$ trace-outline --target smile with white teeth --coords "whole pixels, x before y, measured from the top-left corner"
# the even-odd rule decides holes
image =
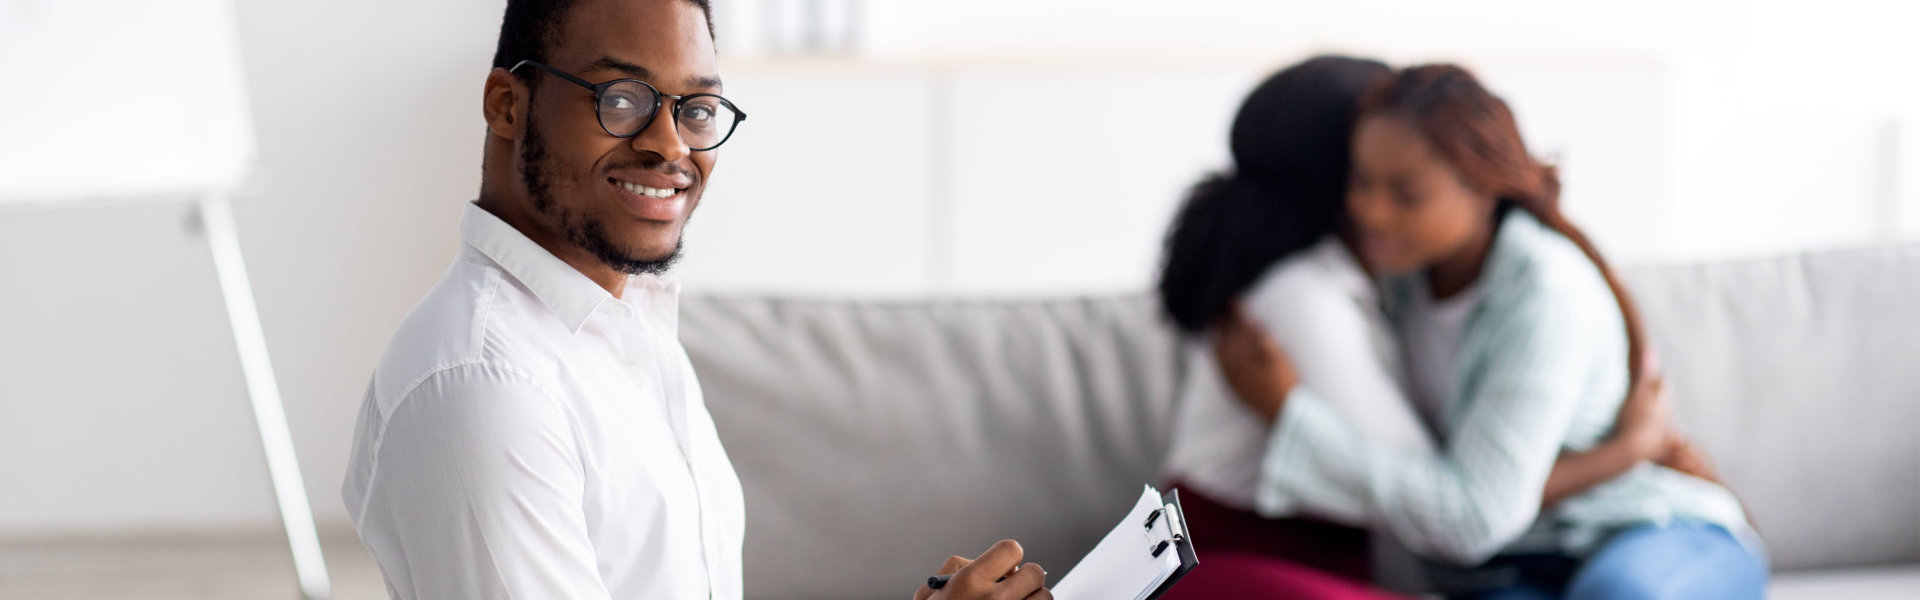
[[[629,191],[640,195],[663,199],[671,197],[679,193],[679,190],[670,188],[664,189],[650,187],[630,182],[622,181],[615,181],[619,186]]]

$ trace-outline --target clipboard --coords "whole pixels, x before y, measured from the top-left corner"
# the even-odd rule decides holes
[[[1163,584],[1148,596],[1146,600],[1156,600],[1170,589],[1199,563],[1190,534],[1186,526],[1187,522],[1177,489],[1169,491],[1162,495],[1163,501],[1173,518],[1173,523],[1177,524],[1177,529],[1171,540],[1180,560],[1181,566],[1172,573]]]
[[[1116,599],[1153,600],[1159,598],[1198,564],[1177,490],[1162,494],[1151,486],[1146,486],[1140,498],[1116,527],[1050,590],[1057,600],[1112,600]]]

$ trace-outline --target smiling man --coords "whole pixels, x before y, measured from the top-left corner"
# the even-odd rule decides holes
[[[392,598],[468,599],[741,598],[744,499],[677,334],[677,285],[662,277],[679,253],[683,229],[713,173],[717,152],[746,114],[724,97],[715,61],[708,2],[701,0],[509,0],[482,103],[487,129],[479,200],[466,208],[460,228],[464,246],[451,269],[404,320],[372,377],[360,416],[343,494],[356,530],[381,567]],[[938,572],[955,574],[951,584],[938,592],[922,587],[915,598],[1047,598],[1043,569],[1021,562],[1020,546],[1006,540],[973,561],[953,558]]]

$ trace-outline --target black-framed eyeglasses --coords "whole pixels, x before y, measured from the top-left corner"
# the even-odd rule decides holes
[[[594,84],[573,75],[533,60],[522,60],[508,70],[514,72],[525,66],[534,67],[594,92],[597,120],[607,133],[619,138],[632,138],[651,125],[666,100],[673,100],[673,119],[678,132],[691,151],[707,151],[718,147],[728,139],[747,115],[728,100],[716,94],[700,93],[679,96],[664,94],[647,82],[638,79],[626,78]]]

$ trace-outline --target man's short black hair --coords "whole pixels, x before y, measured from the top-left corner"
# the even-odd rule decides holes
[[[523,60],[548,62],[547,51],[559,42],[566,17],[579,0],[509,0],[505,10],[493,63],[493,68],[509,68]],[[710,37],[714,35],[711,0],[684,0],[702,10],[708,25]]]

